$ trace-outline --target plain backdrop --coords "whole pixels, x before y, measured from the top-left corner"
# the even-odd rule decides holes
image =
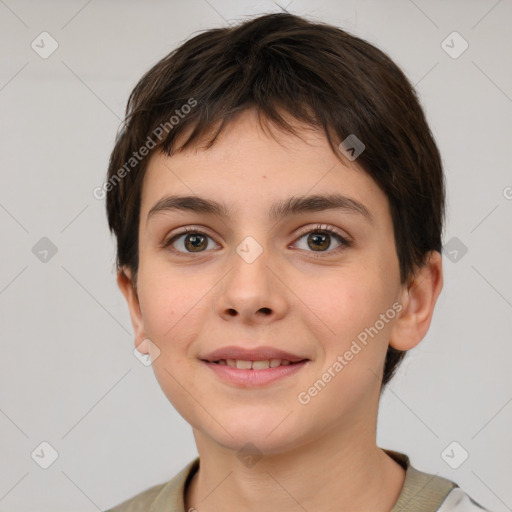
[[[219,27],[253,14],[280,11],[280,6],[270,1],[200,0],[174,1],[120,1],[104,0],[40,1],[0,0],[0,177],[1,266],[0,273],[1,356],[0,367],[0,511],[102,511],[153,485],[169,480],[197,454],[191,429],[164,397],[151,369],[134,357],[132,329],[126,305],[114,279],[115,246],[107,230],[104,201],[95,199],[92,191],[104,181],[108,159],[128,95],[144,72],[180,43],[204,29]],[[416,468],[452,479],[480,503],[494,511],[512,510],[512,337],[512,227],[512,127],[512,2],[508,0],[441,1],[411,0],[373,1],[283,0],[281,6],[293,13],[332,23],[377,45],[396,61],[415,85],[442,154],[447,179],[448,205],[444,260],[445,282],[428,336],[409,355],[382,398],[378,435],[378,445],[407,453]],[[468,456],[455,470],[447,462],[446,452],[457,462]]]

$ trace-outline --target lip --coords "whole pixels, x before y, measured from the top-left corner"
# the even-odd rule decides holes
[[[297,363],[304,360],[307,360],[308,358],[280,350],[273,347],[263,346],[252,349],[248,349],[243,347],[231,346],[227,346],[216,350],[200,358],[202,361],[209,362],[218,361],[222,359],[247,360],[254,361],[258,361],[274,359],[288,360],[292,363]],[[256,370],[262,372],[268,370]]]
[[[289,365],[259,370],[234,368],[226,365],[221,365],[216,363],[202,360],[202,362],[214,372],[225,382],[242,387],[249,387],[262,386],[283,378],[291,376],[296,373],[308,363],[311,361],[303,360]]]

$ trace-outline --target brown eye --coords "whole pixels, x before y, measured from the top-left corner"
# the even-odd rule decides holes
[[[206,237],[200,234],[189,234],[185,236],[184,243],[185,248],[191,252],[197,252],[201,251],[206,248],[208,244]]]
[[[200,231],[189,229],[175,235],[163,244],[164,247],[170,247],[173,252],[180,254],[195,253],[204,252],[209,246],[209,241],[212,240],[210,236]]]
[[[320,225],[313,229],[309,229],[309,231],[304,231],[295,243],[298,248],[310,253],[326,253],[326,255],[339,252],[346,248],[351,246],[352,242],[333,229],[329,229],[325,226]]]
[[[321,250],[328,249],[331,243],[330,239],[330,235],[321,233],[312,233],[308,235],[307,242],[309,247],[313,250]]]

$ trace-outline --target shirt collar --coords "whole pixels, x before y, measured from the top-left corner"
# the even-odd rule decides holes
[[[405,481],[400,495],[391,512],[404,512],[411,510],[418,512],[427,512],[435,510],[440,506],[450,491],[458,485],[437,475],[427,474],[419,471],[412,467],[408,456],[399,452],[388,450],[383,450],[406,470]],[[173,478],[165,484],[152,503],[149,512],[186,512],[184,500],[186,488],[199,467],[199,456],[189,463]]]

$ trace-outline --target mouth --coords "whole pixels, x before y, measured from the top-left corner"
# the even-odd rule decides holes
[[[221,359],[214,361],[204,360],[205,362],[238,369],[259,371],[271,368],[277,368],[283,366],[287,366],[299,364],[308,360],[309,359],[304,359],[297,361],[292,361],[284,359],[272,358],[273,359],[261,360],[251,360]]]
[[[310,358],[305,358],[305,353],[301,355],[283,350],[273,345],[264,345],[256,347],[248,348],[251,342],[248,341],[242,345],[232,345],[219,348],[208,354],[198,357],[213,374],[223,382],[232,385],[245,388],[255,386],[262,386],[288,376],[292,376],[311,363]]]
[[[286,377],[290,378],[311,362],[308,358],[297,361],[283,360],[277,358],[268,360],[245,360],[223,359],[215,361],[201,360],[220,381],[239,388],[248,388],[261,387],[282,379]]]

